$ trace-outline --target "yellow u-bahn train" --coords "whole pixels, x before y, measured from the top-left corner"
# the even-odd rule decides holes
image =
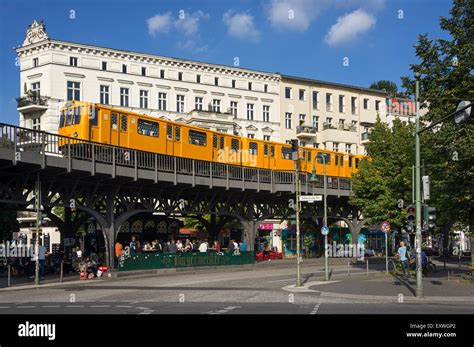
[[[199,160],[265,169],[288,171],[294,170],[291,144],[247,138],[201,128],[137,113],[130,112],[104,105],[75,101],[69,101],[60,111],[59,135],[110,145],[162,154]],[[299,147],[300,171],[311,173],[315,162],[318,174],[323,172],[323,157],[326,158],[328,176],[349,177],[358,170],[359,160],[365,156],[305,147]]]

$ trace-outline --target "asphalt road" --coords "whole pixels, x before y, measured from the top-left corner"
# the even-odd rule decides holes
[[[282,289],[295,283],[295,268],[289,266],[278,268],[261,268],[227,271],[223,270],[201,271],[194,273],[180,273],[133,278],[129,277],[107,280],[100,280],[65,284],[49,287],[4,291],[0,291],[0,314],[178,314],[322,314],[391,313],[470,314],[474,313],[474,302],[464,302],[460,301],[447,303],[379,302],[324,296],[320,291],[334,287],[336,293],[346,286],[355,286],[366,274],[365,269],[353,269],[349,278],[346,266],[334,266],[332,279],[335,283],[310,286],[311,291],[293,292]],[[302,273],[304,283],[321,281],[325,275],[321,266],[304,265]],[[383,288],[383,281],[393,281],[393,278],[388,278],[374,270],[373,280],[364,282],[370,286],[376,288],[371,281]],[[409,291],[404,295],[410,295]]]

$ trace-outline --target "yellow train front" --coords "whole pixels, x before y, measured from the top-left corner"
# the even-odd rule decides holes
[[[69,101],[60,111],[59,135],[65,136],[60,138],[59,145],[65,154],[69,149],[79,156],[87,154],[84,144],[90,141],[102,144],[192,159],[263,169],[286,171],[294,171],[291,145],[282,143],[246,138],[214,131],[131,112],[103,105],[74,101]],[[299,147],[299,171],[311,173],[314,167],[319,176],[323,173],[323,157],[326,158],[327,176],[348,178],[358,170],[358,163],[364,156],[343,153],[305,147]]]

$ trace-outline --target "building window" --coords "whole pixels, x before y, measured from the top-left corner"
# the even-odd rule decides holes
[[[376,101],[375,102],[375,110],[378,111],[380,110],[380,101],[378,100]]]
[[[176,105],[177,112],[184,113],[184,106],[185,96],[183,95],[177,95],[177,107]]]
[[[332,103],[332,94],[330,93],[326,93],[326,111],[328,112],[332,112],[333,108]]]
[[[235,117],[237,117],[237,109],[238,105],[236,101],[231,101],[230,104],[230,113]]]
[[[203,109],[203,97],[195,97],[195,109],[199,111],[202,111]]]
[[[319,110],[319,92],[315,91],[313,91],[312,94],[312,105],[313,109],[318,110]]]
[[[231,84],[232,88],[236,88],[236,80],[232,80]]]
[[[285,87],[285,98],[287,99],[291,99],[292,97],[292,91],[291,87]]]
[[[248,103],[247,106],[247,120],[254,120],[254,104]]]
[[[265,122],[269,122],[270,120],[270,106],[268,105],[263,105],[263,121]]]
[[[270,141],[270,135],[263,135],[263,140],[266,141]]]
[[[122,73],[127,73],[127,65],[126,64],[122,64]]]
[[[319,143],[313,143],[313,148],[319,148]]]
[[[252,82],[248,82],[248,90],[252,90]]]
[[[167,94],[162,92],[158,93],[158,110],[162,111],[166,111],[167,107]]]
[[[129,105],[129,88],[120,88],[120,106],[123,106],[128,107]]]
[[[70,57],[70,64],[68,65],[73,66],[75,66],[75,68],[78,64],[78,58],[76,57]]]
[[[183,77],[183,73],[182,72],[178,72],[178,80],[181,81],[182,81]]]
[[[144,90],[140,90],[140,108],[148,109],[148,91]]]
[[[368,110],[369,108],[369,99],[363,99],[363,105],[364,109]]]
[[[351,154],[351,144],[346,144],[345,147],[345,152],[349,154]]]
[[[214,79],[214,85],[217,86],[219,85],[219,79],[220,78],[216,77]]]
[[[300,89],[299,92],[299,100],[301,101],[305,101],[305,91],[304,89]]]
[[[33,67],[38,67],[39,65],[39,59],[37,58],[33,58]]]
[[[354,119],[351,123],[352,128],[354,128],[354,131],[357,126],[357,121],[354,121]]]
[[[333,144],[333,151],[338,152],[339,150],[339,143],[335,142]]]
[[[255,134],[250,134],[250,133],[246,136],[249,138],[254,139],[255,138]]]
[[[165,70],[164,69],[160,69],[160,78],[163,79],[165,78]]]
[[[299,119],[300,125],[305,123],[305,121],[306,115],[304,114],[299,114]]]
[[[109,86],[104,85],[100,85],[100,104],[108,105],[109,103],[109,96],[110,98],[109,90]]]
[[[344,95],[339,95],[339,112],[341,113],[345,113],[345,99]]]
[[[35,117],[37,118],[32,118],[32,129],[35,130],[41,130],[41,118],[39,117]]]
[[[328,127],[332,127],[332,117],[326,117],[326,124]]]
[[[201,75],[197,74],[196,77],[196,83],[201,83]]]
[[[102,70],[105,71],[107,70],[107,62],[106,61],[102,61]]]
[[[74,82],[68,81],[67,84],[67,100],[74,100],[79,101],[80,99],[80,83],[78,82]]]
[[[141,70],[141,74],[142,76],[146,76],[146,67],[142,67]]]
[[[264,92],[267,93],[268,93],[268,85],[266,84],[264,84]]]
[[[35,82],[31,84],[31,91],[37,95],[38,95],[42,94],[40,92],[40,82]]]
[[[319,117],[317,116],[313,116],[313,120],[312,125],[316,130],[317,131],[319,131]]]
[[[212,107],[212,111],[216,113],[220,113],[221,100],[217,99],[213,99]]]
[[[351,97],[351,112],[354,116],[357,112],[357,97]]]
[[[291,129],[292,125],[292,114],[287,112],[286,114],[285,112],[285,128],[287,129]]]

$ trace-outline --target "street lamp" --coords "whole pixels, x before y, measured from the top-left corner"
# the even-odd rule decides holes
[[[324,165],[323,173],[324,175],[324,213],[323,227],[327,229],[327,184],[326,157],[323,153],[318,153],[315,159],[317,159],[321,158]],[[327,232],[324,236],[324,244],[325,266],[325,280],[327,281],[329,280],[328,263],[328,257],[327,250],[328,246],[327,241],[328,243]],[[317,181],[316,168],[316,160],[315,160],[313,166],[310,181],[313,182]]]
[[[472,103],[465,101],[461,101],[458,106],[456,111],[449,114],[437,121],[424,128],[420,129],[419,100],[419,87],[420,73],[416,72],[415,75],[415,93],[416,115],[415,154],[415,206],[416,216],[415,220],[416,230],[415,238],[416,254],[416,297],[423,297],[422,267],[421,246],[422,241],[421,228],[421,179],[420,168],[421,164],[420,145],[420,135],[422,132],[432,128],[442,122],[450,118],[455,117],[455,122],[458,124],[466,120],[470,117],[472,108]]]

